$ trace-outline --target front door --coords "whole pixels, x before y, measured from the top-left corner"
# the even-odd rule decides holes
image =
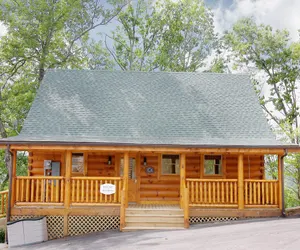
[[[136,202],[137,200],[137,185],[136,166],[136,156],[130,156],[129,161],[129,167],[128,186],[128,201],[131,202]],[[120,166],[121,176],[123,176],[124,163],[124,159],[122,157],[121,159]]]

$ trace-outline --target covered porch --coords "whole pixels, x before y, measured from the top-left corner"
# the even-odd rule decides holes
[[[12,185],[10,197],[10,217],[14,218],[22,216],[56,215],[63,216],[64,235],[68,235],[68,216],[118,216],[120,230],[126,229],[129,208],[148,209],[156,205],[158,209],[164,210],[166,206],[174,206],[179,209],[176,213],[182,220],[182,227],[188,228],[192,217],[254,217],[277,216],[281,214],[282,206],[282,169],[281,158],[284,154],[284,150],[276,149],[262,149],[196,148],[192,149],[182,148],[148,148],[88,147],[52,146],[28,146],[16,145],[11,147],[13,159],[12,164]],[[264,154],[278,154],[278,180],[266,180],[264,170]],[[28,176],[16,176],[17,151],[28,151]],[[52,161],[60,164],[59,173],[47,172],[44,166],[44,160]],[[109,184],[114,188],[109,195],[100,188],[105,184]]]

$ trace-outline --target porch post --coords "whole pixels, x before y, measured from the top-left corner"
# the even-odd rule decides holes
[[[243,154],[239,154],[238,157],[238,209],[244,209],[244,177],[243,160]]]
[[[128,185],[129,169],[129,153],[127,152],[125,153],[124,154],[124,162],[123,179],[123,189],[125,193],[125,207],[128,207]]]
[[[283,175],[282,166],[283,168],[282,164],[283,162],[281,155],[278,155],[278,192],[279,198],[278,196],[279,200],[278,198],[279,205],[279,208],[282,212],[283,206],[282,202],[283,200],[283,194],[282,190],[283,190],[282,186],[283,180]]]
[[[15,203],[16,197],[16,175],[17,159],[17,151],[15,150],[13,150],[12,155],[12,161],[11,178],[11,199],[10,204],[11,208],[13,208]]]
[[[64,204],[65,208],[69,208],[70,206],[71,184],[70,180],[71,176],[72,166],[72,155],[71,151],[66,151],[66,161],[65,178],[65,191]]]
[[[186,177],[186,156],[185,154],[181,154],[180,157],[180,204],[181,208],[182,208],[186,207],[184,205],[185,198],[184,200],[184,192]]]

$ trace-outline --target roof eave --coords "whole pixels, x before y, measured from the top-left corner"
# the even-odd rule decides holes
[[[113,146],[144,147],[153,147],[184,148],[261,148],[284,149],[295,149],[300,151],[300,145],[284,145],[286,144],[278,145],[237,145],[215,144],[150,144],[132,143],[128,143],[96,142],[92,142],[60,141],[23,141],[15,140],[17,141],[9,140],[0,140],[0,148],[6,148],[7,145],[44,145],[61,146],[65,145],[68,146],[72,145],[81,146]]]

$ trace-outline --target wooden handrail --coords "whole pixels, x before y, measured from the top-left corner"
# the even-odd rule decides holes
[[[3,194],[8,194],[8,190],[4,190],[6,191],[0,191],[0,195]]]
[[[214,206],[219,207],[237,207],[238,203],[238,180],[236,179],[192,179],[187,178],[186,181],[187,187],[189,191],[189,200],[190,206],[204,206],[210,207]]]
[[[71,189],[70,193],[71,199],[71,204],[74,205],[78,204],[79,205],[86,204],[87,206],[90,204],[94,205],[109,204],[121,204],[122,177],[71,177],[70,179],[71,185]],[[104,194],[100,192],[101,184],[111,184],[115,185],[115,192],[112,194]]]
[[[187,178],[186,181],[194,181],[209,182],[218,182],[222,181],[231,182],[235,182],[238,180],[236,179],[201,179],[191,178]]]
[[[279,207],[279,194],[280,196],[279,188],[279,184],[278,180],[244,180],[245,186],[244,194],[245,196],[245,206],[248,207],[267,207],[265,206],[274,207]]]
[[[66,178],[63,176],[17,176],[16,179],[26,179],[26,180],[28,179],[33,180],[31,179],[38,180],[36,179],[42,180],[40,179],[56,180],[61,180]]]
[[[124,178],[120,177],[94,177],[84,176],[86,177],[79,176],[81,177],[75,176],[77,177],[71,177],[71,179],[76,180],[121,180]]]
[[[64,195],[65,183],[64,177],[60,176],[17,176],[16,179],[16,204],[32,203],[33,206],[36,203],[49,203],[54,205],[57,204],[61,205],[64,199]]]

